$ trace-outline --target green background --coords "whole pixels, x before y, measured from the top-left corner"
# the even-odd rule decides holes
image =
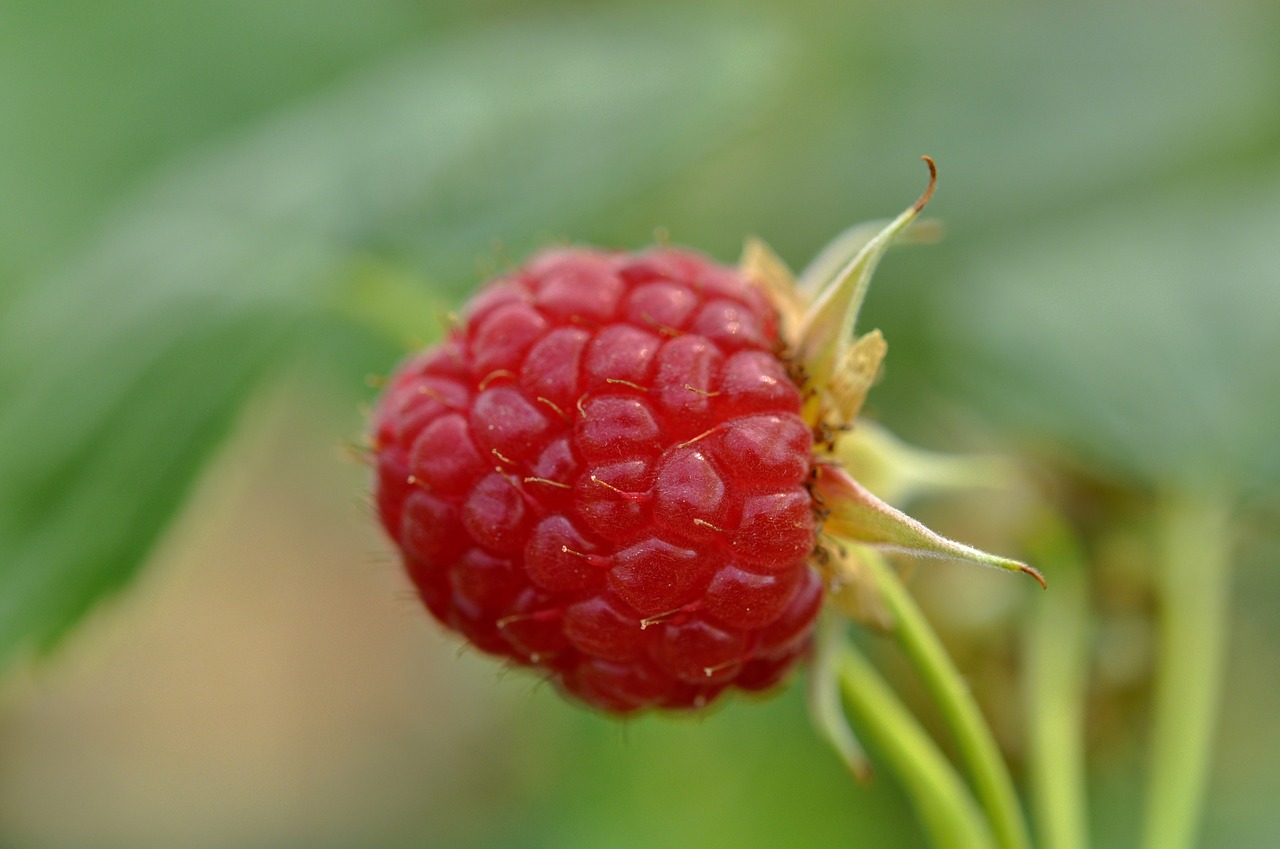
[[[340,449],[360,435],[369,374],[383,374],[490,270],[555,240],[643,247],[658,230],[729,262],[747,234],[760,234],[797,268],[848,224],[897,214],[923,187],[922,153],[938,160],[942,181],[928,212],[946,224],[945,241],[889,256],[862,317],[890,340],[889,365],[869,412],[919,444],[942,449],[1009,447],[1133,497],[1213,479],[1237,496],[1238,568],[1228,686],[1203,846],[1271,848],[1280,840],[1276,576],[1280,410],[1280,8],[1273,3],[562,3],[293,0],[0,0],[0,663],[0,847],[342,847],[913,846],[923,841],[891,779],[856,789],[809,730],[798,687],[767,703],[735,702],[701,719],[610,722],[565,704],[530,679],[463,653],[418,612],[368,514],[366,472]],[[1102,846],[1128,846],[1135,825],[1150,619],[1124,601],[1095,642],[1095,661],[1138,705],[1094,734],[1094,818]],[[926,564],[913,581],[948,580],[970,612],[939,611],[961,635],[1025,602],[1001,577]],[[977,649],[960,657],[977,682],[991,678]],[[1017,757],[1015,722],[1000,733]]]

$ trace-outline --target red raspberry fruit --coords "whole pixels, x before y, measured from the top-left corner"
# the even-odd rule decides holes
[[[880,453],[881,472],[894,467],[893,452],[853,424],[886,350],[878,330],[856,338],[852,331],[871,275],[887,247],[913,223],[932,193],[937,170],[926,156],[931,181],[918,201],[875,234],[855,227],[822,253],[799,282],[763,243],[748,242],[741,272],[685,251],[658,249],[637,255],[574,248],[549,252],[485,287],[444,342],[405,363],[391,380],[374,421],[378,511],[426,605],[436,618],[486,652],[541,669],[563,690],[607,712],[703,707],[729,687],[760,691],[778,682],[808,648],[826,580],[835,605],[856,618],[876,606],[858,548],[840,544],[817,551],[816,504],[821,503],[825,534],[836,540],[927,556],[962,559],[1043,578],[1031,567],[944,538],[879,499],[853,476],[861,455]],[[804,375],[804,395],[790,372]]]
[[[810,565],[817,528],[812,494],[813,434],[801,416],[802,395],[781,356],[777,312],[743,273],[689,252],[664,247],[635,255],[575,248],[542,253],[522,268],[490,283],[468,305],[463,320],[442,343],[407,361],[391,379],[374,419],[378,512],[426,606],[436,618],[486,652],[543,669],[561,689],[606,712],[704,706],[727,688],[762,690],[778,682],[806,650],[822,595],[822,579]]]

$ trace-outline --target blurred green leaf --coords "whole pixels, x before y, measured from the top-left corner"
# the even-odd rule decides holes
[[[810,14],[787,13],[786,22],[804,45],[803,57],[788,69],[790,97],[768,105],[771,121],[715,163],[676,187],[667,202],[673,232],[700,245],[715,243],[724,251],[737,250],[744,228],[762,236],[799,269],[826,241],[853,223],[891,216],[916,195],[922,179],[918,155],[931,154],[939,166],[939,189],[927,213],[942,220],[950,233],[942,249],[967,245],[975,231],[1001,240],[1023,225],[1108,200],[1120,193],[1221,166],[1226,160],[1275,146],[1280,136],[1280,116],[1274,108],[1280,61],[1274,46],[1278,25],[1275,3],[1244,8],[1173,0],[1045,5],[868,2],[852,4],[797,0]],[[878,281],[867,304],[870,309],[887,288]]]
[[[140,328],[135,350],[152,354],[128,376],[98,382],[104,364],[89,362],[56,374],[41,374],[53,380],[20,400],[0,421],[3,514],[0,518],[0,648],[7,653],[31,638],[49,641],[100,597],[128,580],[147,549],[169,521],[207,456],[226,432],[235,412],[267,365],[297,338],[297,323],[286,316],[268,313],[212,316],[206,313],[172,317],[162,334]],[[109,407],[103,414],[81,419],[75,407],[82,394],[100,391]]]
[[[51,643],[97,600],[132,576],[255,384],[283,356],[297,353],[352,303],[349,271],[369,256],[392,262],[413,258],[455,287],[471,277],[476,255],[494,237],[523,248],[557,230],[579,234],[652,182],[675,172],[758,118],[753,108],[783,47],[769,32],[698,13],[667,11],[540,19],[426,45],[258,129],[181,163],[120,213],[74,263],[19,295],[0,317],[0,661],[25,645]],[[434,331],[434,316],[421,316],[424,336]],[[656,62],[653,44],[665,46]]]
[[[991,418],[1020,425],[1025,432],[1045,435],[1105,468],[1145,483],[1226,480],[1239,487],[1273,490],[1280,477],[1280,382],[1280,338],[1273,324],[1280,307],[1280,171],[1274,166],[1260,174],[1207,184],[1196,181],[1096,208],[1078,218],[1044,227],[994,257],[974,256],[956,284],[939,294],[938,315],[948,373],[990,405]]]
[[[0,231],[0,299],[10,278],[48,270],[63,253],[93,232],[100,218],[123,191],[139,188],[156,167],[202,140],[212,138],[336,81],[392,46],[403,47],[454,24],[453,0],[408,3],[397,0],[222,0],[216,4],[167,0],[8,0],[0,5]],[[502,7],[486,4],[488,15]]]

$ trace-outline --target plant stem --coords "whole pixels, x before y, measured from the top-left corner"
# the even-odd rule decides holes
[[[1071,531],[1055,517],[1046,519],[1031,541],[1031,558],[1053,576],[1053,592],[1044,594],[1035,613],[1027,657],[1030,783],[1042,849],[1085,849],[1089,842],[1085,776],[1084,717],[1088,669],[1090,626],[1084,561]]]
[[[978,799],[990,820],[998,845],[1003,849],[1029,849],[1030,842],[1026,824],[1009,772],[991,732],[964,680],[947,654],[938,637],[889,564],[882,557],[867,557],[867,561],[883,599],[894,620],[893,633],[917,669],[934,698],[957,743],[960,754],[970,774]]]
[[[1161,566],[1157,581],[1160,605],[1159,646],[1148,791],[1143,842],[1145,849],[1189,849],[1194,843],[1199,828],[1217,710],[1226,637],[1230,579],[1230,518],[1227,498],[1198,489],[1199,497],[1176,492],[1165,499],[1158,517]]]
[[[847,643],[838,660],[840,682],[847,708],[861,735],[874,743],[888,765],[896,774],[908,793],[936,849],[993,849],[992,835],[970,792],[953,767],[876,670],[856,649]]]

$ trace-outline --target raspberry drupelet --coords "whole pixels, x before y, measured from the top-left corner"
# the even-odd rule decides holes
[[[561,688],[608,712],[703,706],[728,686],[757,691],[778,682],[805,650],[822,595],[822,579],[810,565],[818,524],[809,485],[813,467],[813,435],[801,416],[802,394],[783,361],[776,309],[742,273],[687,251],[660,248],[636,255],[574,248],[547,252],[481,290],[445,342],[404,364],[392,379],[376,414],[374,441],[379,468],[378,511],[423,599],[435,617],[487,652],[546,669]]]
[[[883,228],[849,230],[798,281],[761,242],[749,242],[740,267],[723,266],[691,251],[662,247],[635,254],[572,247],[548,251],[483,287],[442,342],[405,362],[390,379],[373,417],[377,511],[424,603],[436,619],[487,653],[542,670],[562,691],[606,712],[701,708],[729,688],[760,692],[778,683],[808,650],[826,589],[835,606],[859,615],[860,545],[975,562],[1041,577],[1029,567],[943,538],[873,495],[850,472],[869,446],[853,424],[886,350],[878,330],[857,338],[852,331],[872,273],[890,243],[912,223],[930,196],[936,174],[929,159],[931,181],[920,200]]]

